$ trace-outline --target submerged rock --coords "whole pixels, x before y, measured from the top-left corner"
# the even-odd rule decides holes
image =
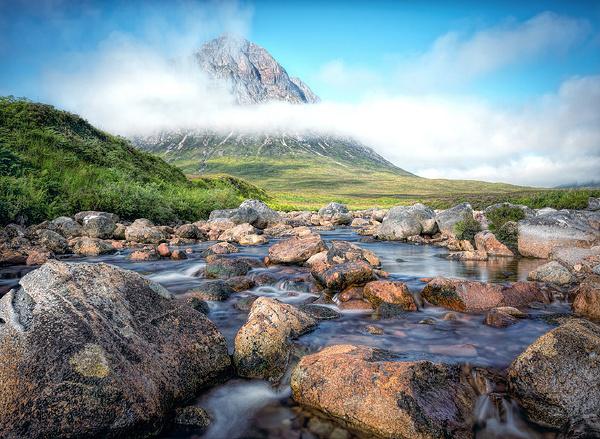
[[[508,379],[510,391],[519,401],[526,411],[527,416],[536,423],[555,428],[563,428],[600,413],[600,326],[582,319],[574,319],[556,328],[539,338],[524,351],[511,365],[508,371]]]
[[[316,321],[307,314],[290,305],[282,303],[277,300],[265,297],[258,297],[253,303],[247,321],[238,332],[235,338],[235,346],[233,358],[238,375],[248,378],[258,378],[278,381],[283,375],[287,367],[291,351],[291,340],[312,329],[316,326]]]
[[[485,324],[489,326],[501,328],[510,326],[518,322],[518,320],[526,317],[526,314],[516,308],[508,306],[500,307],[493,308],[487,312],[484,321]]]
[[[475,390],[462,378],[460,366],[456,365],[435,364],[428,361],[400,361],[388,352],[364,346],[337,345],[328,347],[317,353],[303,357],[292,372],[291,385],[293,396],[298,403],[323,412],[347,423],[354,428],[385,438],[438,438],[443,437],[472,438],[472,416],[476,397]]]
[[[155,431],[165,417],[177,404],[194,397],[203,386],[210,384],[230,366],[226,341],[216,328],[203,314],[170,299],[170,294],[161,286],[135,273],[105,264],[70,264],[52,261],[29,273],[20,281],[21,288],[8,292],[0,302],[0,436],[6,438],[93,437],[124,437]]]

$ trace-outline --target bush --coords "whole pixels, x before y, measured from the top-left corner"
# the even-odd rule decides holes
[[[498,240],[509,248],[514,251],[517,249],[518,243],[518,226],[516,222],[508,221],[495,231],[495,235]]]
[[[458,239],[463,240],[468,240],[474,243],[474,238],[477,233],[481,231],[481,227],[480,223],[476,220],[469,214],[465,214],[464,219],[454,225],[454,229],[455,235]]]
[[[525,214],[523,210],[517,207],[511,206],[501,206],[492,210],[486,214],[486,218],[488,219],[490,230],[496,231],[502,228],[508,221],[517,222],[525,218]]]

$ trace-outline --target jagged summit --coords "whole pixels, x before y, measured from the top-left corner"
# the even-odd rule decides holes
[[[213,79],[225,81],[229,89],[239,104],[253,104],[274,101],[283,101],[293,103],[317,103],[319,99],[306,84],[297,78],[290,77],[284,68],[262,47],[241,37],[229,35],[224,35],[204,44],[195,55],[201,69]]]

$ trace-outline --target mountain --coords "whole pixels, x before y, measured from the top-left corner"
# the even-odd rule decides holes
[[[307,85],[297,78],[290,77],[284,68],[263,48],[245,39],[232,36],[222,36],[203,45],[195,55],[196,60],[201,68],[211,79],[224,82],[239,104],[254,104],[272,101],[281,101],[293,103],[316,103],[320,100]]]
[[[11,222],[36,223],[62,215],[71,215],[82,210],[101,210],[115,213],[125,219],[146,218],[162,223],[181,219],[193,221],[206,216],[213,209],[237,206],[245,198],[265,198],[265,192],[241,180],[231,177],[207,177],[190,182],[180,170],[155,156],[135,148],[128,140],[100,131],[78,116],[47,105],[9,97],[0,97],[0,225]]]
[[[236,131],[220,132],[209,129],[183,129],[174,127],[174,130],[158,132],[145,136],[132,138],[134,144],[143,149],[157,154],[191,174],[200,174],[222,171],[223,160],[242,163],[251,159],[277,159],[287,170],[292,163],[314,163],[317,168],[321,165],[340,166],[350,169],[371,170],[384,170],[398,175],[413,176],[389,162],[367,146],[351,138],[314,133],[274,131],[261,133]],[[285,69],[263,48],[242,38],[226,35],[205,43],[195,54],[199,69],[218,85],[227,87],[239,105],[251,105],[272,102],[286,102],[300,105],[316,103],[321,99],[299,78],[289,76]],[[235,175],[241,175],[237,166],[227,169]],[[270,172],[278,172],[279,167],[273,167]]]

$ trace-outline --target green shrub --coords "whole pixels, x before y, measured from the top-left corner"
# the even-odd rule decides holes
[[[488,219],[490,230],[495,231],[500,229],[505,224],[510,221],[517,222],[525,218],[525,214],[523,210],[517,207],[511,206],[501,206],[492,210],[486,214],[486,218]]]
[[[127,141],[98,130],[76,115],[57,110],[50,106],[17,99],[0,97],[0,224],[15,222],[32,224],[61,215],[70,215],[83,210],[101,210],[115,213],[125,219],[146,218],[159,223],[166,223],[178,220],[194,221],[208,216],[210,210],[235,207],[246,198],[267,199],[264,191],[238,178],[221,175],[189,181],[181,171],[156,157],[136,149]]]
[[[476,234],[481,231],[481,227],[480,223],[476,220],[469,214],[465,214],[464,219],[455,224],[454,227],[455,236],[461,240],[468,240],[473,242]]]
[[[518,226],[516,222],[510,221],[506,221],[500,228],[496,229],[494,233],[497,239],[502,243],[514,251],[517,249],[518,243]]]

